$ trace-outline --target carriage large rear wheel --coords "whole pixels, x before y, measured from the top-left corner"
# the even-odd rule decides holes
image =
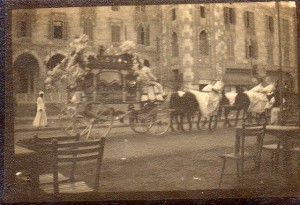
[[[170,114],[172,110],[168,109],[157,108],[152,111],[153,121],[153,123],[150,129],[149,130],[150,133],[154,135],[160,136],[166,133],[168,130],[170,126]]]
[[[151,113],[140,111],[134,111],[130,114],[129,118],[130,122],[130,126],[133,131],[140,134],[148,132],[148,131],[151,127],[153,123],[153,117],[149,114]]]

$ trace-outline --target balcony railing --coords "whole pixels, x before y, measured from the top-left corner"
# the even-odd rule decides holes
[[[67,100],[67,93],[65,92],[60,92],[58,93],[45,93],[45,102],[48,103],[57,103],[66,102]],[[16,95],[16,99],[18,103],[35,103],[37,99],[38,95],[38,93],[17,93]]]

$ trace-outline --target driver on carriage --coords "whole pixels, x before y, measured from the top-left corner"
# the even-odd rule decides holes
[[[144,102],[151,101],[149,102],[158,101],[164,101],[164,100],[166,97],[167,96],[163,89],[161,84],[157,82],[158,80],[158,78],[154,76],[151,70],[149,61],[145,59],[144,61],[144,65],[140,70],[136,71],[137,76],[138,76],[137,80],[140,82],[142,91],[141,101]]]

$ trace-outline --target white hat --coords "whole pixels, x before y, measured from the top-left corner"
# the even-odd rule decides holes
[[[44,93],[45,92],[41,91],[40,90],[39,95],[44,94]]]

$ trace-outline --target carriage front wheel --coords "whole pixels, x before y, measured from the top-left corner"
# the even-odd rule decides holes
[[[167,109],[157,108],[152,111],[153,122],[151,127],[149,130],[149,131],[151,134],[159,136],[165,134],[168,130],[170,126],[170,115],[172,111],[171,109]]]
[[[135,110],[134,112],[133,110],[129,116],[130,124],[131,129],[135,132],[140,134],[148,132],[148,131],[151,127],[153,123],[153,118],[150,114],[149,112],[145,112],[142,110]]]

